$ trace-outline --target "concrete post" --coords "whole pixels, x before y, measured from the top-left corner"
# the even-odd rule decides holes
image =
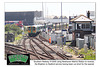
[[[87,44],[84,44],[84,52],[87,53],[88,48]]]

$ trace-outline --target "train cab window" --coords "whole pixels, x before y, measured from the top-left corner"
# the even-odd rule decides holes
[[[33,27],[33,30],[35,30],[35,27]]]
[[[30,30],[30,27],[28,27],[28,30]]]

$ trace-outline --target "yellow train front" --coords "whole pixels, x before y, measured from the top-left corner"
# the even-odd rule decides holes
[[[34,25],[26,27],[28,28],[28,33],[29,37],[33,37],[37,36],[44,27],[43,25]]]

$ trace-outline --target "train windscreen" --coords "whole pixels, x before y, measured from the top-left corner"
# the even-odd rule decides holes
[[[33,27],[33,31],[35,31],[35,27]]]
[[[31,27],[28,27],[28,29],[29,31]]]

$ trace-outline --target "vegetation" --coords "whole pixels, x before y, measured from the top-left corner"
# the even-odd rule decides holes
[[[68,46],[66,50],[65,48],[66,51],[74,55],[75,55],[75,54],[74,50],[69,48]]]
[[[66,42],[66,44],[70,44],[72,42]]]
[[[15,33],[15,41],[11,43],[17,44],[16,43],[19,41],[17,40],[21,40],[22,36],[25,36],[21,34],[23,33],[21,32],[23,32],[21,28],[14,24],[9,24],[5,25],[5,33],[9,33],[7,32],[11,33]],[[27,32],[27,29],[25,27],[24,29],[24,34],[28,33]]]
[[[16,32],[15,33],[15,35],[19,34],[23,33],[22,32],[21,28],[14,24],[8,24],[6,25],[5,26],[5,33],[9,32],[10,33]]]
[[[22,34],[20,34],[14,38],[16,39],[14,40],[20,40],[22,38]]]
[[[96,54],[95,56],[95,51],[91,49],[88,49],[87,53],[85,53],[83,48],[77,52],[79,52],[79,54],[83,54],[84,56],[84,60],[95,60]]]
[[[84,48],[83,48],[79,50],[78,49],[76,54],[76,51],[68,47],[66,50],[65,48],[63,49],[70,53],[74,55],[75,55],[79,56],[77,55],[82,54],[84,55],[84,58],[82,59],[87,60],[95,60],[96,56],[95,51],[96,50],[88,49],[86,54],[84,51]]]

